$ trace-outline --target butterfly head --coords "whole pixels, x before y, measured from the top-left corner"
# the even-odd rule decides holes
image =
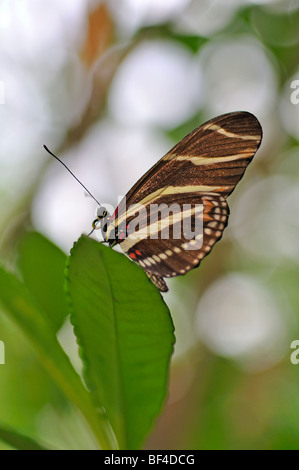
[[[101,229],[104,240],[107,241],[106,238],[106,234],[108,225],[111,217],[106,208],[102,206],[100,206],[97,210],[96,219],[92,222],[92,226],[93,230],[96,230]]]
[[[92,231],[95,230],[101,229],[102,235],[104,242],[108,243],[112,247],[120,243],[126,238],[128,229],[130,225],[124,221],[119,224],[117,223],[118,217],[118,207],[116,210],[111,216],[104,206],[100,206],[97,211],[96,219],[92,223]]]

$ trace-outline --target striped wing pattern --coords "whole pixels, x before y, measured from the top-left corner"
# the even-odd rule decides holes
[[[120,204],[108,225],[107,241],[112,226],[120,228],[125,219],[127,228],[126,237],[118,240],[123,251],[143,268],[154,283],[161,291],[168,291],[164,278],[181,275],[198,266],[201,261],[211,250],[217,241],[221,238],[228,221],[229,211],[226,199],[240,180],[259,147],[262,139],[262,130],[258,120],[249,112],[234,112],[217,117],[207,122],[190,133],[175,146],[134,185]],[[174,236],[178,224],[182,224],[186,217],[191,217],[191,228],[198,222],[202,223],[202,236],[185,239],[183,233],[179,238]],[[160,215],[155,223],[149,214],[153,206],[162,204],[169,206],[175,204],[180,211],[180,215],[175,212],[164,218]],[[147,210],[139,220],[138,228],[130,233],[130,226],[137,215],[130,208],[136,204],[141,204]]]

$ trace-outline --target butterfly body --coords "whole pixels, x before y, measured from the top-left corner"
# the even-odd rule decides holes
[[[228,222],[229,208],[226,200],[240,180],[260,145],[262,137],[262,129],[256,117],[247,112],[234,112],[217,117],[200,126],[185,137],[152,167],[130,190],[112,215],[99,216],[104,239],[111,246],[119,245],[129,258],[140,265],[158,288],[164,292],[168,290],[164,278],[182,275],[199,265],[201,261],[211,250],[215,243],[219,241]]]

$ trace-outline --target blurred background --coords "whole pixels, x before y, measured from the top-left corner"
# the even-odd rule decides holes
[[[65,162],[100,202],[114,206],[144,172],[186,134],[205,121],[219,114],[240,110],[250,111],[258,117],[265,131],[262,147],[229,201],[231,211],[230,222],[222,240],[197,270],[169,282],[170,292],[164,296],[174,320],[177,341],[172,363],[168,401],[144,447],[152,449],[299,449],[299,366],[291,363],[291,342],[299,338],[298,320],[299,316],[299,91],[299,20],[299,0],[74,0],[26,0],[2,0],[0,4],[0,234],[2,263],[13,266],[19,240],[28,227],[40,231],[67,253],[81,233],[88,233],[95,215],[95,203],[61,165],[43,150],[44,143]],[[0,420],[62,448],[92,448],[92,441],[74,410],[66,409],[63,399],[51,385],[29,345],[16,327],[0,315],[0,339],[5,338],[7,365],[0,365]],[[64,325],[59,333],[60,342],[71,355],[73,345],[69,325]],[[44,393],[40,391],[39,383],[44,383]]]

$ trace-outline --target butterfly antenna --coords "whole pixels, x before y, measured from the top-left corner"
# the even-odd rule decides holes
[[[90,237],[95,230],[94,227],[87,235],[87,237]],[[108,242],[104,241],[106,240],[101,240],[97,242],[99,243],[103,243],[103,244]]]
[[[85,186],[74,174],[67,166],[67,165],[54,154],[48,149],[46,145],[44,145],[45,150],[58,161],[64,166],[67,170],[74,178],[85,190],[100,207],[101,207],[101,205],[99,201],[95,198]],[[88,235],[89,236],[92,232]]]
[[[91,237],[89,236],[93,234],[91,233],[93,233],[95,229],[93,227],[92,229],[87,235],[87,237]]]

